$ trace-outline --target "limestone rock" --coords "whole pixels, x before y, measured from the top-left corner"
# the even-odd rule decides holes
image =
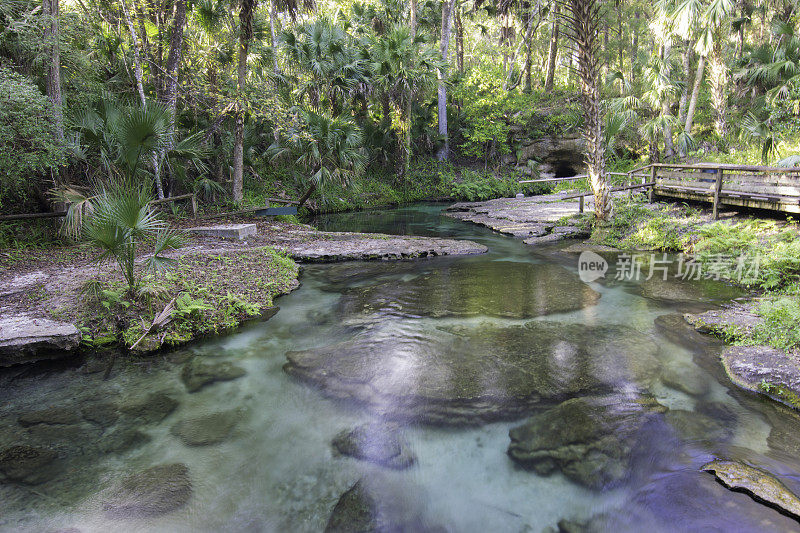
[[[733,346],[726,349],[721,355],[721,359],[726,372],[734,384],[745,389],[764,394],[791,407],[800,408],[800,368],[795,360],[782,351],[768,346]]]
[[[184,464],[176,463],[155,466],[143,471],[125,478],[105,495],[103,499],[103,508],[109,516],[116,518],[133,518],[157,516],[162,515],[180,508],[188,502],[192,493],[192,486],[188,469]]]
[[[148,395],[144,398],[130,403],[123,403],[121,407],[122,412],[134,419],[145,424],[157,423],[162,421],[178,407],[179,402],[164,392],[155,392]]]
[[[340,454],[395,469],[406,469],[415,463],[415,457],[408,448],[408,444],[402,436],[398,425],[380,423],[363,424],[351,430],[344,430],[333,439],[332,444],[334,451]]]
[[[138,430],[130,428],[118,428],[102,436],[99,445],[99,449],[104,453],[122,453],[139,447],[145,444],[151,440],[150,436]]]
[[[118,406],[111,402],[100,401],[87,404],[81,408],[81,412],[85,420],[96,424],[104,428],[111,426],[118,420],[120,413]]]
[[[186,364],[183,369],[181,374],[181,378],[186,387],[189,392],[196,392],[205,386],[216,382],[234,380],[247,374],[245,370],[229,362],[225,362],[205,363],[195,359]]]
[[[39,484],[53,478],[59,472],[55,462],[57,455],[54,451],[44,448],[25,445],[14,445],[0,451],[0,472],[7,481],[17,482],[32,485]]]
[[[42,360],[66,357],[74,354],[81,341],[80,331],[72,324],[24,315],[0,318],[0,367]]]
[[[734,426],[724,424],[720,421],[700,412],[673,409],[666,413],[665,418],[668,423],[672,426],[683,440],[690,441],[699,441],[722,442],[730,440],[733,434]]]
[[[528,422],[510,431],[511,444],[508,449],[509,456],[520,465],[542,475],[548,475],[558,470],[575,482],[594,489],[600,489],[615,485],[628,475],[631,453],[636,444],[641,428],[656,412],[662,412],[666,409],[653,400],[642,398],[629,398],[618,396],[608,396],[600,398],[574,398],[532,417]]]
[[[70,425],[79,423],[81,419],[78,409],[65,407],[55,407],[23,413],[18,418],[18,423],[24,427],[29,427],[37,424],[60,425]]]
[[[670,341],[678,345],[693,351],[702,350],[700,351],[717,350],[722,346],[721,341],[713,337],[699,333],[691,326],[687,322],[683,315],[679,313],[672,313],[659,316],[654,320],[654,326],[659,332]]]
[[[796,519],[800,519],[800,499],[770,473],[758,468],[737,461],[717,460],[704,465],[701,469],[708,472],[712,472],[724,485],[732,490],[748,493],[756,500],[790,515]]]
[[[236,424],[238,416],[235,411],[225,411],[188,419],[182,420],[173,426],[171,430],[172,434],[178,437],[188,446],[202,446],[216,444],[225,440],[229,435]]]
[[[330,397],[352,400],[364,405],[384,418],[407,419],[450,425],[474,424],[486,421],[516,418],[534,408],[583,394],[607,392],[653,382],[661,366],[656,356],[658,347],[649,337],[623,326],[589,327],[582,325],[533,321],[521,326],[502,327],[492,323],[478,326],[432,328],[423,324],[403,325],[403,335],[398,335],[392,322],[367,329],[350,340],[319,348],[287,353],[287,372],[319,387]]]
[[[763,323],[763,318],[754,313],[753,304],[732,303],[720,309],[714,309],[698,314],[687,313],[684,317],[698,332],[724,336],[732,330],[742,335],[747,335],[755,328]]]
[[[402,532],[429,533],[441,533],[445,529],[429,524],[422,512],[424,501],[420,501],[418,488],[406,486],[388,478],[374,475],[360,478],[355,484],[340,497],[333,509],[325,529],[325,533],[350,533],[355,532],[396,533]],[[413,499],[416,493],[417,499]]]
[[[707,394],[710,390],[709,377],[697,367],[684,363],[672,362],[664,367],[661,378],[665,385],[669,387],[695,397],[701,397]]]

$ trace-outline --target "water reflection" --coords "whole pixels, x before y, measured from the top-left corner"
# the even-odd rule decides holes
[[[439,216],[437,206],[327,217],[326,228],[467,237],[491,248],[485,256],[388,263],[356,263],[305,267],[302,288],[279,301],[281,312],[268,322],[252,325],[231,336],[208,340],[141,366],[122,361],[108,380],[84,367],[34,375],[0,374],[0,451],[15,445],[39,446],[55,451],[53,477],[31,486],[4,478],[0,485],[1,531],[52,531],[75,528],[81,531],[313,531],[354,528],[350,510],[378,529],[457,531],[538,531],[558,525],[591,531],[798,530],[797,523],[745,495],[730,492],[698,468],[717,456],[746,461],[771,471],[795,491],[800,484],[800,421],[795,413],[731,387],[718,362],[719,343],[685,326],[686,297],[704,299],[707,306],[731,296],[728,288],[712,283],[679,287],[604,280],[586,286],[577,279],[575,255],[526,247],[519,241]],[[173,511],[145,518],[115,519],[102,509],[109,490],[121,480],[163,464],[185,464],[192,484],[189,501]],[[236,364],[246,375],[189,392],[180,376],[189,357]],[[50,407],[80,414],[54,425],[33,420],[32,414]],[[515,434],[518,456],[535,457],[540,473],[508,456]],[[139,413],[117,408],[133,404]]]

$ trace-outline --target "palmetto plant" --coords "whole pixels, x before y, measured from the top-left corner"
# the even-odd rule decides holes
[[[98,262],[109,260],[116,261],[126,282],[129,294],[134,296],[140,285],[141,278],[135,271],[137,245],[143,238],[155,237],[153,253],[145,262],[146,270],[153,272],[161,271],[176,260],[162,256],[164,252],[178,248],[182,245],[182,238],[177,232],[168,228],[165,222],[159,219],[149,206],[150,197],[149,186],[127,183],[100,190],[92,200],[92,213],[84,227],[84,235],[88,243],[100,249],[102,254],[97,258]]]
[[[361,130],[349,116],[333,117],[329,115],[312,111],[301,111],[301,118],[303,128],[290,134],[284,143],[273,145],[269,151],[273,159],[286,155],[291,155],[296,158],[296,163],[307,171],[310,187],[301,199],[301,205],[317,187],[321,188],[328,184],[345,185],[350,179],[359,175],[364,171],[366,161]]]
[[[769,120],[763,121],[759,120],[752,112],[748,112],[742,117],[740,134],[745,140],[752,141],[756,141],[761,144],[762,151],[761,158],[764,165],[768,163],[770,156],[778,156],[778,150],[777,148],[778,142],[776,135]]]

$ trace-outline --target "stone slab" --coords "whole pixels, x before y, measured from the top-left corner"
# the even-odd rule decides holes
[[[187,231],[198,235],[219,238],[228,239],[242,240],[249,236],[253,236],[257,234],[257,228],[256,224],[228,224],[220,225],[199,227],[189,228]]]
[[[68,356],[76,351],[81,341],[80,331],[72,324],[24,315],[5,318],[0,318],[0,367],[41,360],[59,358]]]

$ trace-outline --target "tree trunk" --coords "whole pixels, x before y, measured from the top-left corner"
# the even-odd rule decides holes
[[[278,46],[275,27],[275,21],[277,17],[277,0],[271,0],[270,11],[270,22],[271,42],[273,58],[273,66],[274,74],[279,74],[278,53]]]
[[[449,146],[447,112],[447,93],[446,84],[447,70],[438,72],[439,81],[438,86],[438,126],[439,134],[445,142],[437,155],[440,161],[448,160],[449,154]],[[453,6],[456,0],[442,0],[442,25],[440,43],[440,53],[443,61],[447,66],[452,16]]]
[[[669,122],[665,122],[663,127],[664,145],[664,155],[667,161],[670,161],[674,156],[674,148],[672,136],[672,128]],[[661,115],[666,117],[671,115],[670,103],[669,100],[664,100],[662,103]]]
[[[403,177],[406,181],[409,179],[411,151],[412,104],[412,96],[410,88],[406,95],[406,100],[403,112],[403,136]],[[416,37],[417,29],[417,0],[410,0],[410,15],[409,19],[410,27],[410,33],[412,37]]]
[[[691,69],[692,49],[691,44],[688,40],[684,40],[683,69],[683,73],[684,83],[681,92],[679,104],[678,120],[680,124],[685,124],[686,114],[689,96],[689,90],[691,75]]]
[[[686,134],[691,135],[696,107],[704,72],[706,59],[704,55],[701,55],[698,61],[691,97],[689,102],[684,130]]]
[[[727,132],[727,104],[726,95],[728,72],[728,68],[723,59],[720,50],[715,48],[712,52],[709,58],[709,79],[711,87],[711,96],[712,106],[715,112],[715,132],[722,138]]]
[[[554,8],[552,26],[551,36],[549,45],[547,65],[545,84],[545,91],[548,92],[552,90],[554,82],[554,78],[558,52],[559,29],[560,15],[559,17],[560,5],[556,4]]]
[[[174,145],[175,122],[179,70],[182,54],[184,31],[186,23],[186,0],[176,0],[173,22],[170,39],[170,47],[164,74],[164,92],[161,98],[162,103],[166,106],[169,112],[169,119],[166,148],[162,148],[159,158],[159,164],[171,171],[168,164],[163,164],[166,151]],[[156,184],[160,198],[164,194],[157,164],[155,178]],[[171,188],[171,179],[167,188]]]
[[[601,99],[599,83],[598,35],[600,14],[599,13],[599,0],[569,0],[566,5],[568,12],[566,17],[571,27],[571,36],[577,52],[578,72],[581,91],[581,100],[584,116],[584,134],[587,146],[587,162],[589,178],[594,195],[595,215],[598,220],[607,221],[613,217],[613,207],[611,193],[607,183],[603,142]]]
[[[250,41],[252,37],[252,25],[253,13],[257,0],[241,0],[240,17],[240,33],[238,57],[237,82],[237,100],[235,132],[235,141],[233,161],[233,199],[235,203],[241,203],[243,199],[243,156],[244,122],[245,117],[243,102],[246,79],[248,69],[247,62]]]
[[[134,54],[134,74],[137,92],[139,96],[141,104],[144,106],[146,103],[146,98],[143,86],[143,72],[141,64],[141,59],[139,43],[137,33],[135,29],[128,9],[126,0],[121,0],[121,5],[126,24],[131,36]]]
[[[636,62],[638,55],[638,37],[639,25],[640,13],[638,9],[634,11],[634,24],[632,30],[633,37],[632,44],[632,49],[630,61],[630,74],[629,78],[632,82],[635,77],[635,68]]]
[[[48,51],[49,60],[47,70],[46,90],[51,110],[54,135],[58,144],[63,144],[64,140],[63,115],[61,87],[60,50],[59,0],[43,0],[42,9],[43,14],[46,18],[44,37],[44,41]]]
[[[464,73],[464,37],[463,24],[461,18],[461,13],[460,0],[457,0],[455,7],[455,15],[454,15],[456,31],[456,53],[457,67],[460,72]]]

